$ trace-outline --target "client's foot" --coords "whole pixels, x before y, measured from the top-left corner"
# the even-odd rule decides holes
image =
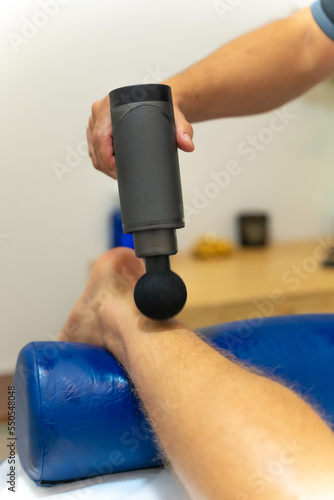
[[[100,258],[94,266],[87,285],[81,297],[74,307],[58,338],[61,341],[70,341],[94,344],[104,347],[111,351],[118,359],[122,360],[123,333],[138,327],[138,322],[144,318],[136,308],[133,298],[133,291],[136,283],[145,271],[142,261],[135,257],[134,252],[127,248],[117,248],[109,251]]]

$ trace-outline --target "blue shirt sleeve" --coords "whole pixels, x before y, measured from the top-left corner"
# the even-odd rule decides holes
[[[331,38],[334,42],[334,0],[318,0],[311,6],[312,13],[315,20],[319,26],[329,38]]]

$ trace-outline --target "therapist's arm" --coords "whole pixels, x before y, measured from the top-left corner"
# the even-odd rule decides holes
[[[165,82],[172,87],[174,103],[191,123],[217,118],[254,114],[267,111],[277,107],[300,95],[313,86],[331,75],[334,71],[334,42],[319,28],[309,7],[288,18],[274,22],[262,28],[240,37],[224,46],[193,66]]]
[[[320,29],[313,16],[309,7],[288,18],[277,21],[236,39],[181,73],[163,82],[171,86],[173,96],[178,147],[183,150],[189,152],[195,148],[192,141],[193,131],[190,122],[196,122],[218,118],[253,114],[263,112],[279,106],[298,96],[334,72],[334,42]],[[94,167],[115,178],[117,173],[112,143],[112,130],[109,106],[109,96],[102,100],[96,101],[93,105],[87,133],[90,154]]]
[[[109,350],[122,364],[128,373],[151,421],[159,441],[174,470],[194,500],[334,500],[334,435],[316,411],[291,390],[232,361],[222,353],[217,352],[177,320],[159,322],[147,319],[136,309],[133,298],[134,286],[144,271],[142,263],[130,249],[118,248],[107,252],[94,266],[86,289],[74,308],[59,338],[63,341],[76,341],[97,344]]]

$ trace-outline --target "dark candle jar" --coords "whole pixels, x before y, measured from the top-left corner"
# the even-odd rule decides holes
[[[255,247],[264,246],[268,244],[268,215],[263,213],[246,213],[238,215],[238,230],[239,242],[241,246],[251,247]]]

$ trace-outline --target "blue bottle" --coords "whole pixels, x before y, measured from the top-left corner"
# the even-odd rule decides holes
[[[123,232],[121,215],[121,211],[119,208],[111,213],[109,224],[110,231],[109,234],[109,248],[119,247],[119,246],[131,248],[134,248],[133,234],[126,234]]]

